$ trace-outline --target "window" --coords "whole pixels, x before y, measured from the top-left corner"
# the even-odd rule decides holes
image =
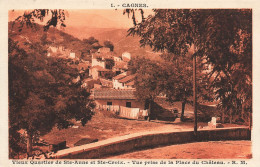
[[[122,71],[116,71],[116,75],[119,75],[121,72]]]
[[[126,102],[126,107],[131,108],[131,102]]]
[[[112,102],[107,102],[107,105],[112,105]]]

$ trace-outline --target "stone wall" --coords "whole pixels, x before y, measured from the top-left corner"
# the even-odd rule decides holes
[[[67,149],[58,151],[55,155],[55,158],[60,159],[84,159],[101,158],[105,156],[117,154],[131,151],[144,148],[149,148],[172,144],[180,144],[184,143],[195,142],[193,131],[180,131],[178,132],[156,132],[138,133],[105,140],[95,143],[88,144]],[[204,141],[227,140],[250,140],[251,136],[251,131],[247,128],[221,128],[223,129],[218,129],[202,130],[198,131],[198,136],[197,141]]]

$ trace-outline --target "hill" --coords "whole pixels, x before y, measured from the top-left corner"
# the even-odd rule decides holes
[[[104,32],[110,31],[114,29],[115,28],[97,28],[85,26],[69,26],[67,27],[63,30],[63,31],[68,34],[70,34],[81,40],[86,39],[90,37],[95,37],[96,35],[101,33]]]
[[[97,39],[100,45],[103,45],[103,42],[107,40],[111,41],[114,45],[114,50],[115,54],[120,55],[124,52],[129,52],[133,56],[141,56],[148,57],[151,59],[160,61],[162,59],[159,57],[160,53],[154,53],[150,47],[141,47],[139,42],[140,38],[137,36],[127,36],[127,29],[103,28],[91,28],[83,26],[73,27],[67,27],[63,30],[59,30],[55,28],[51,28],[47,31],[44,31],[42,25],[36,24],[36,28],[27,28],[25,25],[21,32],[19,29],[19,24],[15,24],[12,28],[12,22],[9,22],[9,27],[8,31],[9,33],[9,37],[18,42],[20,46],[24,48],[29,47],[24,44],[33,43],[37,43],[41,44],[44,40],[46,44],[53,46],[57,46],[61,45],[68,49],[72,50],[75,52],[86,52],[92,49],[93,51],[93,47],[83,42],[83,39],[87,39],[92,36]]]
[[[47,31],[44,31],[42,25],[36,24],[34,28],[24,26],[20,31],[20,27],[19,29],[20,24],[19,23],[13,24],[13,22],[9,22],[8,33],[8,37],[14,40],[15,41],[17,41],[20,46],[20,47],[29,49],[27,47],[28,44],[35,44],[39,43],[41,44],[43,43],[49,45],[56,46],[63,45],[65,48],[77,51],[78,49],[79,51],[81,44],[82,46],[82,41],[69,34],[66,33],[55,28],[51,28]]]
[[[66,27],[65,32],[70,34],[80,39],[88,38],[92,36],[99,40],[99,43],[102,45],[104,41],[108,40],[112,42],[115,46],[114,50],[116,54],[120,55],[124,52],[128,52],[132,54],[134,56],[143,56],[151,58],[151,59],[160,60],[160,56],[159,58],[160,53],[154,53],[150,47],[141,48],[139,42],[140,38],[137,36],[127,36],[128,32],[127,31],[128,29],[105,28],[93,28],[82,26],[84,27]]]

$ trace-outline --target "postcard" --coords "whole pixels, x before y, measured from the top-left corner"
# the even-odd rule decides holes
[[[259,39],[259,3],[255,1],[207,1],[203,0],[191,1],[115,1],[26,1],[12,1],[1,2],[1,51],[1,106],[2,112],[1,123],[1,166],[80,166],[84,165],[97,166],[244,166],[257,166],[259,161],[258,108],[258,52],[257,43]]]

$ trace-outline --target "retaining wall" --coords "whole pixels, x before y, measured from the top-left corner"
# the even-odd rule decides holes
[[[146,148],[157,147],[161,145],[177,144],[193,142],[198,141],[205,141],[228,140],[249,140],[251,137],[251,131],[247,128],[220,128],[222,129],[198,130],[198,136],[197,140],[195,140],[193,131],[165,132],[153,132],[139,133],[123,136],[118,137],[105,140],[94,143],[84,145],[70,148],[63,150],[58,151],[55,155],[55,158],[60,159],[84,159],[101,158],[105,156],[127,152],[139,149]]]

